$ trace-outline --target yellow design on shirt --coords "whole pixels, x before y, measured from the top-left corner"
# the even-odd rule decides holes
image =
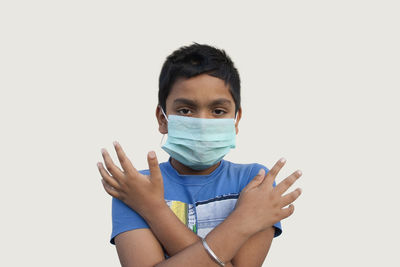
[[[172,201],[170,208],[179,219],[186,225],[188,225],[188,205],[189,204],[178,201]]]

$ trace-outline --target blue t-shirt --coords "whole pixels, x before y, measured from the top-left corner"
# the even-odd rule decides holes
[[[171,158],[166,162],[159,164],[163,178],[164,188],[164,197],[166,202],[180,220],[195,233],[199,236],[204,237],[228,216],[233,210],[240,193],[245,186],[255,177],[262,167],[266,173],[269,171],[265,166],[256,163],[250,164],[237,164],[222,159],[219,166],[211,173],[207,175],[182,175],[177,172],[170,163]],[[114,240],[115,236],[123,232],[135,229],[144,228],[150,228],[141,216],[124,203],[118,199],[113,197],[112,200],[112,230],[110,243],[115,245]],[[274,224],[275,232],[274,237],[278,236],[282,233],[281,222]],[[149,170],[141,170],[140,173],[149,175]]]

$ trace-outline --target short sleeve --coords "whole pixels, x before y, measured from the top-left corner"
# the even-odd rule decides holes
[[[112,230],[110,242],[111,244],[115,245],[114,238],[119,234],[126,231],[142,228],[149,228],[148,224],[145,221],[138,213],[133,210],[123,202],[119,199],[112,197]]]
[[[122,201],[116,198],[112,197],[112,231],[110,241],[111,244],[115,245],[115,236],[123,232],[136,229],[145,228],[150,228],[144,219],[135,211],[128,206]],[[140,170],[139,172],[142,174],[148,175],[150,170]]]
[[[263,168],[265,171],[265,173],[268,173],[269,169],[263,165],[261,164],[254,164],[254,165],[250,173],[249,182],[256,176],[261,168]],[[279,237],[277,236],[281,235],[282,231],[281,221],[276,222],[273,226],[275,229],[274,237]],[[274,180],[273,187],[277,186],[276,185],[276,182]]]

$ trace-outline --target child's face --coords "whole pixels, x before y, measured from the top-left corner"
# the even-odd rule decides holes
[[[212,119],[217,118],[235,118],[235,103],[229,89],[225,84],[223,80],[206,74],[202,74],[188,79],[179,79],[174,83],[166,100],[166,115],[173,115],[188,116],[200,118],[208,118]],[[161,111],[161,107],[157,106],[156,114],[159,124],[159,129],[160,133],[164,134],[168,133],[167,122]],[[237,114],[236,125],[236,133],[238,133],[238,123],[241,117],[241,109],[239,109]]]

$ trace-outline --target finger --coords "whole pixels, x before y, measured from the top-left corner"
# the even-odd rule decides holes
[[[264,180],[263,185],[267,186],[272,187],[274,181],[277,175],[286,162],[286,160],[285,158],[281,158],[281,159],[277,161],[270,171],[268,171],[268,172],[265,179]]]
[[[302,172],[299,170],[297,170],[278,184],[275,188],[274,190],[280,195],[281,195],[288,190],[287,189],[302,175]]]
[[[265,177],[265,170],[262,168],[261,168],[258,173],[247,185],[243,190],[247,190],[256,187],[262,183]]]
[[[160,170],[158,161],[156,155],[154,151],[150,151],[147,156],[148,163],[149,167],[150,175],[152,181],[160,183],[163,183],[163,180],[162,175]]]
[[[129,159],[126,155],[120,144],[116,141],[114,141],[113,144],[117,154],[117,156],[122,167],[124,171],[129,173],[132,172],[137,171]]]
[[[114,177],[119,176],[117,177],[123,176],[123,173],[118,166],[115,165],[106,149],[103,148],[101,151],[105,164],[107,169]]]
[[[104,188],[106,192],[110,195],[115,198],[118,198],[118,200],[120,196],[118,192],[113,188],[109,185],[102,179],[102,181],[101,179]]]
[[[281,204],[282,207],[285,207],[293,202],[301,195],[302,191],[300,188],[298,188],[290,193],[289,193],[282,197]]]
[[[100,161],[99,163],[98,161],[97,165],[100,173],[102,177],[105,181],[108,184],[113,187],[117,189],[121,188],[120,187],[119,182],[111,176],[109,174]]]
[[[291,204],[286,208],[282,209],[280,214],[281,220],[282,220],[288,217],[293,214],[294,210],[294,206],[295,205]]]

